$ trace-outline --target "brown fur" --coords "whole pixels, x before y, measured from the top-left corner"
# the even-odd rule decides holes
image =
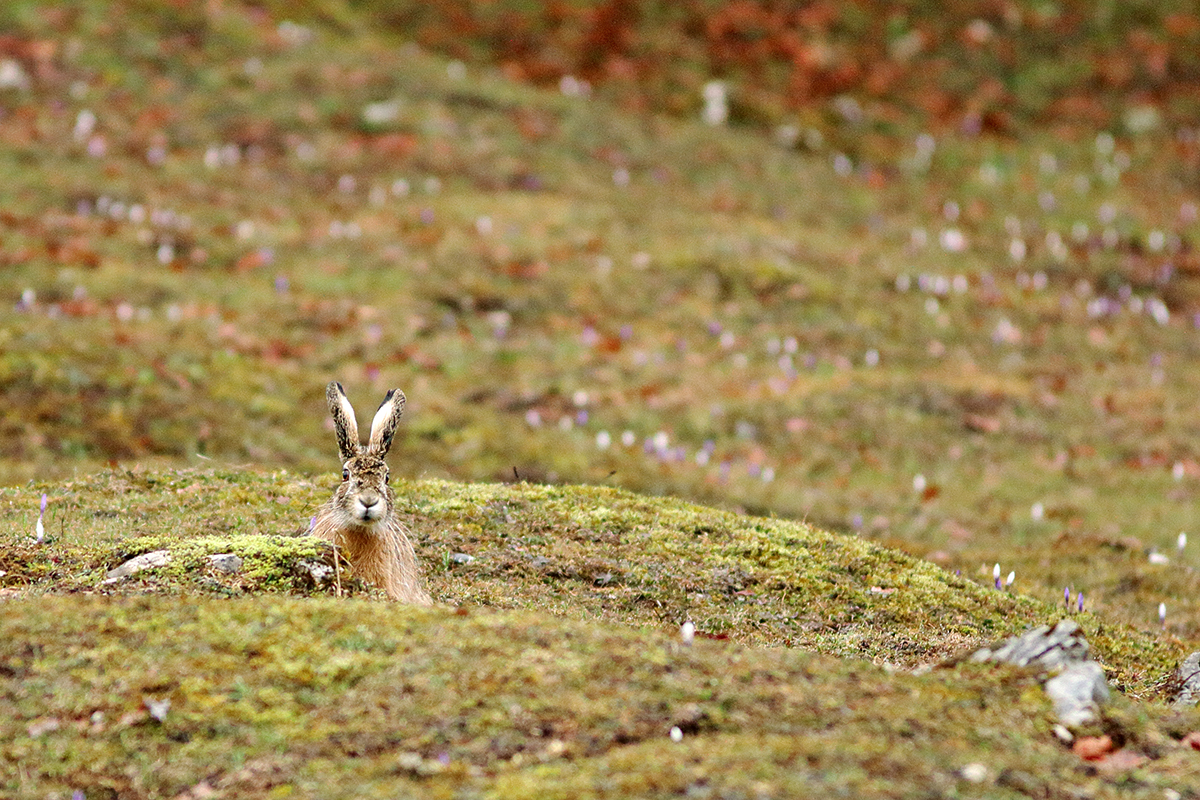
[[[336,498],[320,509],[313,527],[313,534],[338,546],[341,556],[351,564],[356,575],[385,591],[390,599],[410,604],[427,606],[432,605],[432,600],[422,585],[422,578],[413,547],[403,526],[393,516],[387,526],[372,528],[345,524],[335,504]]]
[[[388,483],[388,469],[385,459],[405,403],[404,393],[397,390],[389,391],[374,418],[368,445],[361,445],[355,415],[339,383],[333,382],[327,386],[327,402],[334,422],[340,454],[343,460],[343,481],[329,502],[319,509],[313,524],[313,534],[334,544],[360,577],[384,590],[392,600],[419,605],[432,605],[431,598],[422,586],[422,578],[413,547],[405,529],[395,516],[393,495]]]

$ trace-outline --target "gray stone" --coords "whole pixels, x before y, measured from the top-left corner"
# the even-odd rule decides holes
[[[1175,671],[1175,680],[1179,682],[1179,687],[1172,701],[1173,706],[1182,708],[1196,706],[1200,701],[1200,650],[1189,655]]]
[[[304,560],[298,562],[298,567],[312,578],[315,584],[319,586],[330,580],[334,572],[334,568],[329,565],[314,561]]]
[[[1068,727],[1078,727],[1095,719],[1100,705],[1108,700],[1109,690],[1103,668],[1094,660],[1070,665],[1057,675],[1046,681],[1044,688],[1053,703],[1055,711],[1062,724]]]
[[[466,553],[457,552],[450,555],[451,562],[458,564],[467,564],[474,560],[474,557]]]
[[[241,558],[234,553],[210,554],[208,559],[213,568],[221,572],[234,574],[240,571],[243,563]]]
[[[1069,619],[1063,619],[1053,627],[1041,626],[993,645],[979,649],[970,656],[970,660],[978,662],[996,662],[1049,670],[1060,669],[1090,660],[1089,647],[1077,623]]]
[[[129,560],[108,572],[101,584],[112,584],[144,570],[165,566],[171,562],[171,555],[168,550],[164,549],[139,555]]]
[[[979,649],[969,656],[970,661],[1003,663],[1036,669],[1052,675],[1044,683],[1044,689],[1052,702],[1064,731],[1055,730],[1057,736],[1065,741],[1070,732],[1067,728],[1077,727],[1095,719],[1100,705],[1109,698],[1109,689],[1103,668],[1090,658],[1089,647],[1078,624],[1071,619],[1063,619],[1053,626],[1041,626],[993,645]]]

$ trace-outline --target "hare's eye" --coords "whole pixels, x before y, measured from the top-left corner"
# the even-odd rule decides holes
[[[348,481],[350,476],[349,470],[344,468],[342,476],[343,477],[343,481]]]
[[[385,483],[390,483],[390,472],[385,472]]]

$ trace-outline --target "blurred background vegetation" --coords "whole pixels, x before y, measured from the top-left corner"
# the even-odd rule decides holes
[[[392,467],[412,477],[602,483],[808,522],[881,541],[990,583],[993,563],[1017,571],[1016,589],[1051,601],[1068,585],[1086,590],[1092,607],[1139,626],[1158,626],[1158,603],[1169,603],[1168,631],[1193,638],[1200,623],[1195,547],[1176,547],[1194,524],[1200,465],[1195,367],[1199,319],[1200,15],[1191,3],[1109,2],[854,3],[690,2],[150,2],[46,4],[16,0],[0,12],[0,481],[55,481],[114,465],[284,467],[315,475],[337,471],[322,387],[337,378],[362,409],[399,385],[410,399]]]

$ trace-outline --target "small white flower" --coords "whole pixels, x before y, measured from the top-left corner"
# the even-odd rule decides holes
[[[957,253],[965,251],[968,245],[967,240],[962,231],[956,228],[950,228],[941,232],[939,236],[939,241],[942,249],[948,252]]]
[[[45,512],[47,505],[47,495],[43,493],[40,499],[40,507],[39,516],[36,522],[35,529],[35,542],[40,543],[44,541],[45,530],[43,521]]]
[[[962,767],[960,771],[961,776],[966,780],[972,783],[980,783],[987,779],[988,771],[985,765],[976,762],[970,763]]]
[[[170,699],[166,698],[159,700],[147,697],[144,701],[150,715],[154,719],[159,722],[164,722],[171,705]]]
[[[683,737],[683,733],[681,729],[677,726],[673,726],[670,730],[669,736],[672,741],[678,743],[682,741]]]
[[[681,637],[682,641],[685,645],[689,645],[693,642],[695,633],[695,624],[689,620],[684,623],[681,627]]]

